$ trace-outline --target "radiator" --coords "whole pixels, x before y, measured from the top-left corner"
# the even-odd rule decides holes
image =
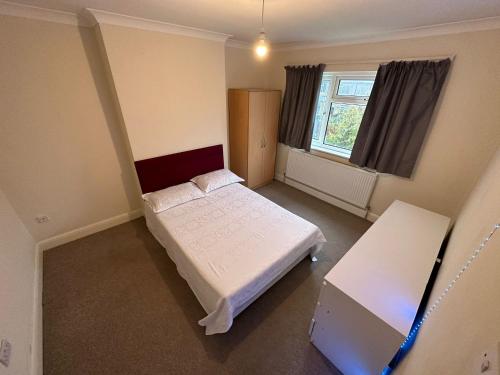
[[[368,211],[368,204],[376,182],[377,175],[371,172],[315,156],[300,150],[289,149],[288,159],[285,176],[285,182],[290,185],[355,214],[364,218]]]

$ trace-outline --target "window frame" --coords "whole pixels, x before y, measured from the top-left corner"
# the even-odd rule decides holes
[[[319,140],[312,138],[311,143],[311,149],[331,154],[345,159],[349,159],[351,154],[350,150],[326,144],[325,141],[326,134],[332,103],[362,105],[366,106],[369,96],[358,96],[338,95],[338,90],[341,80],[375,80],[376,71],[327,71],[323,72],[322,83],[325,78],[331,77],[331,84],[327,95],[327,99],[323,105],[323,107],[317,109],[322,111],[319,135]],[[312,133],[314,134],[314,129]]]

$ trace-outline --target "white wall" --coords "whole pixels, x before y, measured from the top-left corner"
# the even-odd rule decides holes
[[[29,374],[31,363],[30,345],[32,345],[33,327],[35,257],[35,242],[26,229],[2,191],[0,190],[0,310],[0,339],[8,339],[12,346],[11,362],[7,368],[0,364],[0,375],[15,374]]]
[[[154,156],[222,143],[227,157],[227,123],[224,43],[188,37],[107,25],[101,26],[101,33],[89,28],[9,16],[0,15],[0,50],[7,51],[0,60],[0,160],[0,184],[25,225],[34,238],[39,241],[140,209],[140,196],[132,161]],[[49,215],[50,221],[44,224],[35,223],[35,216],[40,214]]]
[[[448,375],[481,373],[473,367],[483,350],[500,341],[500,300],[499,296],[500,274],[498,268],[500,264],[500,229],[482,253],[455,285],[439,308],[422,326],[415,345],[396,373],[405,375],[418,374],[433,374]],[[452,279],[485,236],[491,231],[494,224],[500,222],[500,151],[497,151],[488,168],[470,195],[456,222],[439,275],[432,293],[431,301],[435,300]]]
[[[134,160],[138,160],[222,143],[227,156],[227,126],[226,103],[225,62],[223,42],[103,24],[99,28],[112,79]]]
[[[0,49],[3,53],[0,59],[0,184],[28,230],[37,241],[140,208],[140,201],[133,170],[126,149],[126,140],[120,128],[93,30],[74,26],[8,16],[0,16]],[[37,214],[47,214],[51,222],[44,224],[37,224],[34,219]]]
[[[436,108],[430,131],[424,145],[412,179],[406,179],[388,175],[380,176],[370,203],[372,213],[381,214],[396,198],[434,211],[455,218],[464,201],[500,142],[500,89],[500,47],[500,30],[495,30],[373,43],[369,43],[297,50],[277,51],[270,57],[275,68],[271,75],[270,86],[284,90],[285,84],[284,65],[327,63],[338,61],[351,61],[351,63],[331,64],[326,69],[335,70],[376,70],[378,64],[355,63],[356,61],[371,60],[385,61],[399,58],[456,55],[440,100]],[[276,172],[282,174],[286,166],[287,148],[280,146]],[[227,65],[233,65],[232,70],[237,69],[238,59],[227,60]]]
[[[269,59],[263,60],[257,60],[254,55],[254,53],[251,49],[226,46],[225,50],[226,72],[226,84],[227,88],[256,88],[271,89],[271,76],[273,68],[274,69],[272,51]]]

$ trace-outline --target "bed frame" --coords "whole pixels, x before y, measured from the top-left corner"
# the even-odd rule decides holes
[[[187,182],[192,178],[198,175],[224,168],[223,148],[222,143],[218,145],[172,154],[141,160],[134,162],[141,188],[143,194],[163,189],[172,186]]]
[[[159,190],[171,186],[187,182],[193,177],[197,175],[224,168],[223,149],[222,144],[209,147],[178,153],[142,160],[135,162],[135,166],[143,193]],[[271,280],[267,280],[259,286],[259,290],[253,292],[253,296],[247,296],[248,300],[244,303],[236,307],[232,314],[232,320],[307,256],[316,253],[317,244],[295,256],[294,261]],[[169,235],[168,230],[163,238],[158,231],[152,228],[158,228],[158,224],[165,226],[158,222],[158,216],[146,204],[145,211],[146,223],[152,234],[162,246],[166,248],[167,253],[174,263],[185,257],[183,248],[168,248],[168,241],[164,237]],[[192,285],[192,278],[180,275],[185,278],[193,292],[196,290],[196,283]],[[220,333],[220,327],[213,327],[209,322],[212,331],[208,334]],[[198,298],[200,304],[204,307],[202,300]],[[181,262],[176,267],[181,267]],[[205,311],[210,314],[210,310]],[[208,324],[206,330],[208,331]]]

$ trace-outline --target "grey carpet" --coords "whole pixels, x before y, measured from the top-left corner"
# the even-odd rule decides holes
[[[322,278],[369,226],[368,222],[281,183],[275,182],[258,190],[263,195],[289,210],[318,225],[322,230],[328,241],[318,262],[312,264],[308,257],[237,317],[230,331],[223,335],[207,336],[197,322],[205,313],[186,283],[178,274],[173,263],[162,248],[148,231],[142,218],[44,252],[43,316],[44,322],[44,375],[159,374],[333,374],[340,373],[310,344],[307,331],[319,292]]]

